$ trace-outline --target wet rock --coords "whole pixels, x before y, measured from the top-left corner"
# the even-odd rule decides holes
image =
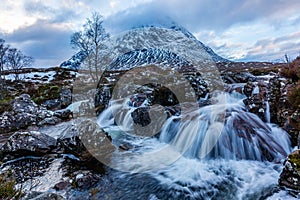
[[[59,190],[65,190],[72,185],[70,183],[69,181],[62,181],[54,185],[54,189],[57,190],[61,191]]]
[[[246,96],[249,97],[251,96],[253,91],[256,86],[254,83],[249,81],[249,83],[248,81],[244,87],[244,90],[243,91]]]
[[[32,131],[30,132],[17,132],[8,138],[7,142],[3,145],[1,149],[1,153],[5,155],[8,154],[14,157],[18,157],[32,155],[41,156],[39,155],[44,155],[52,151],[56,146],[56,140],[53,138],[45,134],[36,131]]]
[[[184,73],[183,76],[187,79],[194,90],[197,100],[199,100],[201,98],[205,98],[205,97],[209,92],[208,85],[203,78],[199,72],[187,72],[189,73]],[[172,105],[174,105],[173,103]]]
[[[284,163],[284,167],[280,175],[279,181],[279,185],[291,189],[298,191],[300,190],[300,150],[295,150],[297,151],[292,152],[287,158]]]
[[[60,144],[66,153],[70,153],[74,155],[80,159],[81,161],[88,162],[92,162],[92,161],[96,162],[94,156],[90,153],[92,152],[88,151],[84,143],[83,144],[83,140],[88,141],[95,143],[100,142],[101,141],[95,140],[92,137],[93,134],[101,135],[105,135],[103,131],[99,129],[97,124],[96,123],[89,120],[81,122],[79,125],[74,124],[66,129],[61,135],[58,139],[59,144]],[[91,139],[88,138],[91,137]]]
[[[72,114],[72,112],[68,109],[63,109],[55,111],[53,115],[56,117],[57,117],[64,120],[69,119],[71,118]]]
[[[173,106],[178,104],[179,102],[175,93],[172,92],[186,92],[183,90],[187,88],[182,87],[176,91],[171,91],[171,89],[159,83],[153,79],[153,83],[149,83],[145,85],[135,85],[136,90],[135,93],[129,94],[134,98],[132,101],[132,106],[139,107],[147,99],[150,106],[156,104],[164,106]],[[109,101],[111,98],[116,84],[122,75],[124,74],[127,76],[126,71],[111,71],[103,74],[103,75],[97,87],[95,96],[95,100],[96,114],[100,114],[108,105]],[[179,72],[183,76],[177,77],[170,73],[165,76],[175,83],[173,85],[181,83],[185,84],[186,80],[187,85],[193,89],[192,94],[188,91],[185,93],[185,97],[194,97],[198,100],[205,97],[209,92],[208,85],[203,78],[200,73],[193,70],[189,71]]]
[[[38,107],[35,103],[30,100],[30,96],[25,94],[18,97],[14,99],[12,106],[12,111],[8,112],[4,112],[0,118],[0,131],[3,132],[8,132],[12,130],[16,130],[22,128],[24,128],[30,125],[35,123],[37,119],[37,115]]]
[[[140,107],[142,108],[138,108],[134,110],[131,114],[131,115],[133,119],[134,123],[138,124],[142,126],[146,126],[151,123],[150,115],[149,114],[149,108],[145,107]]]
[[[45,193],[41,192],[37,192],[33,191],[34,192],[31,192],[25,196],[24,200],[65,200],[65,198],[64,198],[60,195],[54,193],[50,193],[46,192]]]
[[[248,82],[245,86],[244,92],[247,96],[247,98],[243,100],[248,111],[253,113],[260,117],[263,121],[267,121],[267,112],[269,111],[270,122],[275,123],[281,127],[288,132],[291,137],[292,146],[296,146],[298,142],[298,138],[300,127],[298,124],[300,124],[300,118],[297,110],[293,109],[291,105],[288,100],[288,92],[289,84],[287,79],[281,77],[276,74],[271,73],[267,76],[262,76],[258,81],[257,85],[258,89],[258,93],[253,94],[253,83]]]
[[[244,103],[248,111],[253,113],[257,115],[261,120],[265,121],[265,113],[266,107],[265,103],[258,94],[251,96],[243,100]]]
[[[39,122],[38,125],[41,126],[50,125],[54,125],[61,122],[61,119],[57,118],[59,117],[54,116],[52,117],[46,118]]]
[[[76,175],[74,181],[76,188],[83,189],[88,189],[95,185],[99,180],[101,176],[98,174],[93,173],[90,171],[79,171],[75,173],[77,174]]]
[[[71,89],[66,88],[62,88],[58,93],[59,93],[59,98],[51,99],[47,99],[49,100],[44,101],[42,105],[48,109],[50,110],[54,110],[61,109],[65,108],[72,103],[72,93]]]
[[[80,154],[88,155],[88,153],[86,149],[81,141],[81,135],[78,131],[78,128],[76,124],[71,124],[73,125],[69,127],[63,131],[60,137],[59,135],[58,142],[62,147],[66,153],[71,153],[77,156],[82,155]],[[81,159],[85,160],[86,158],[84,155]]]

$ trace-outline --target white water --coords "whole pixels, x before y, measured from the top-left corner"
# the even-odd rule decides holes
[[[112,159],[111,167],[119,170],[133,173],[142,172],[149,174],[159,181],[165,187],[170,198],[210,198],[241,199],[258,199],[262,197],[274,199],[280,196],[288,197],[287,193],[278,189],[277,183],[284,159],[291,150],[289,139],[286,132],[272,124],[265,124],[255,115],[246,111],[242,101],[243,95],[233,92],[232,94],[224,93],[219,94],[212,98],[214,105],[207,106],[171,117],[165,122],[161,130],[159,138],[143,137],[137,137],[132,135],[134,129],[131,114],[135,108],[128,107],[127,103],[112,101],[109,107],[98,118],[99,125],[112,135],[113,140],[124,140],[136,147],[125,152],[117,152]],[[121,112],[116,119],[112,113]],[[118,141],[113,144],[123,143]]]
[[[252,95],[257,94],[259,94],[259,87],[256,85],[252,92]]]
[[[270,106],[268,101],[266,101],[266,105],[265,118],[267,123],[270,123]]]

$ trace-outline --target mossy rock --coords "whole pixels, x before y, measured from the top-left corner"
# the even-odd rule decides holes
[[[299,174],[300,170],[300,150],[297,150],[293,152],[288,156],[288,160],[295,166],[295,168],[298,172]]]
[[[2,174],[0,174],[0,195],[1,199],[19,199],[22,197],[22,193],[20,190],[16,190],[15,187],[16,182],[14,177],[12,171],[7,171]]]
[[[55,84],[51,84],[51,83],[49,84],[45,84],[41,85],[38,89],[32,96],[33,101],[38,104],[40,104],[46,101],[47,100],[55,99],[59,99],[60,98],[60,94],[61,86]]]

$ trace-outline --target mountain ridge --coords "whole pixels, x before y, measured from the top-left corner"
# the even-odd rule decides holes
[[[162,52],[168,51],[176,54],[194,65],[198,62],[208,60],[211,62],[228,62],[230,61],[218,55],[209,47],[205,45],[200,41],[197,38],[184,28],[174,24],[170,27],[164,26],[160,27],[151,25],[151,26],[138,27],[125,31],[114,36],[104,43],[105,48],[102,49],[103,61],[99,64],[106,69],[112,63],[116,61],[119,57],[135,50],[150,49],[158,49]],[[79,69],[85,59],[84,52],[79,52],[60,65],[61,67],[75,69]],[[190,56],[185,52],[193,52]]]

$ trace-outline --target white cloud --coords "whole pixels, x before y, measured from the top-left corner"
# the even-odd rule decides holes
[[[33,23],[37,20],[33,17],[27,16],[23,9],[23,2],[21,1],[4,1],[6,2],[1,2],[0,7],[1,12],[0,13],[0,32],[10,33],[15,30],[23,26],[34,24]]]
[[[80,28],[92,11],[99,11],[105,18],[105,23],[108,31],[117,32],[144,24],[167,23],[170,18],[188,29],[201,41],[214,49],[217,53],[226,58],[241,60],[252,60],[277,59],[278,56],[287,52],[291,54],[298,54],[297,46],[299,42],[300,18],[300,0],[294,0],[287,1],[277,0],[253,1],[243,0],[239,1],[231,0],[227,1],[219,0],[191,0],[187,1],[179,0],[85,0],[21,0],[17,1],[7,0],[0,3],[0,35],[9,42],[19,45],[27,51],[36,54],[37,60],[44,58],[43,62],[55,63],[59,64],[61,57],[56,59],[50,48],[59,48],[66,52],[70,52],[68,41],[71,33]],[[45,55],[34,50],[43,47],[48,50],[44,52],[52,55]],[[42,38],[48,36],[49,40]],[[54,37],[57,32],[59,37]],[[263,40],[267,43],[263,46]],[[64,45],[58,45],[59,41]]]

